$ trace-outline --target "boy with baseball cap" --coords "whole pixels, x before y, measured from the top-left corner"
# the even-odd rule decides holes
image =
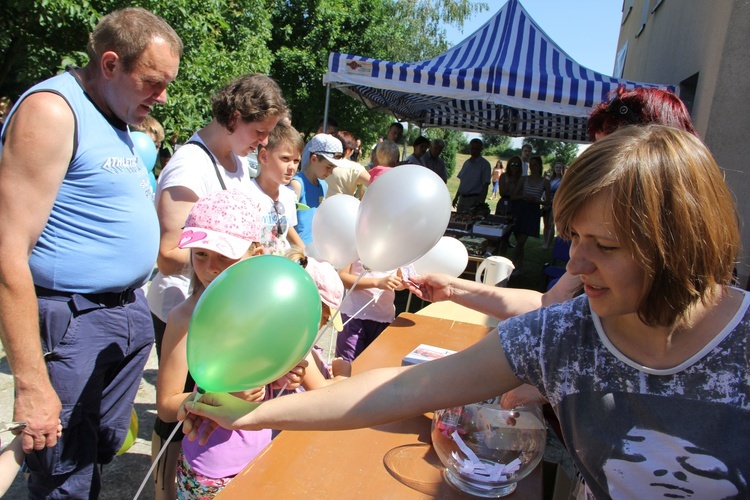
[[[290,185],[296,194],[298,202],[303,204],[310,208],[299,209],[297,213],[297,223],[295,229],[306,246],[312,242],[312,219],[317,208],[325,198],[327,193],[327,184],[325,180],[337,166],[346,166],[346,162],[343,157],[343,145],[339,139],[329,134],[317,134],[310,142],[310,161],[304,170],[293,177]]]

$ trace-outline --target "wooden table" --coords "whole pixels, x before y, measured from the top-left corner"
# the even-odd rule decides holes
[[[431,414],[421,416],[371,428],[345,431],[284,431],[217,496],[221,500],[255,498],[297,498],[318,499],[341,498],[381,499],[435,498],[469,498],[442,480],[441,464],[430,444]],[[402,358],[421,342],[453,350],[460,350],[476,342],[490,331],[490,327],[403,313],[353,363],[353,373],[384,366],[400,366]],[[516,492],[507,498],[538,499],[542,498],[541,464],[532,474],[519,483]]]
[[[450,301],[442,301],[440,302],[430,303],[415,313],[416,315],[457,321],[491,327],[494,330],[500,322],[499,319]]]

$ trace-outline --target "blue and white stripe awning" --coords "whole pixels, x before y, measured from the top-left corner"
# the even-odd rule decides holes
[[[673,86],[640,83],[603,75],[579,65],[555,44],[531,18],[517,0],[510,0],[489,21],[461,43],[435,58],[415,63],[399,63],[340,53],[330,53],[328,70],[322,81],[364,102],[368,107],[392,113],[399,118],[428,127],[439,127],[486,133],[498,133],[519,137],[536,137],[586,143],[586,119],[595,106],[608,99],[608,94],[622,84],[627,88],[644,87],[658,87],[676,91]]]

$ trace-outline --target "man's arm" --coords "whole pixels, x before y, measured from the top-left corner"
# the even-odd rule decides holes
[[[486,166],[484,168],[484,174],[482,177],[482,190],[481,188],[482,199],[486,199],[488,195],[489,191],[489,187],[492,182],[492,167],[490,163],[484,158],[483,158],[485,162]]]
[[[369,187],[371,181],[371,177],[369,172],[367,170],[363,169],[359,172],[359,174],[357,178],[357,185],[360,186]]]
[[[482,199],[486,199],[489,191],[489,185],[490,184],[487,183],[483,184],[483,188],[481,192],[482,196]]]
[[[357,198],[361,200],[365,192],[367,187],[369,187],[371,180],[370,172],[363,168],[360,171],[356,181],[357,187],[354,194]]]
[[[6,131],[6,138],[0,161],[0,238],[0,313],[0,335],[13,375],[15,388],[14,419],[28,424],[23,432],[22,445],[25,452],[55,445],[57,441],[57,429],[61,406],[60,401],[50,382],[41,348],[37,301],[28,260],[31,252],[46,223],[72,156],[75,123],[72,111],[62,98],[52,93],[42,92],[27,97],[13,115]]]

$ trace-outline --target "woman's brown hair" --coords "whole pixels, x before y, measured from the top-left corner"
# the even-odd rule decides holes
[[[271,116],[284,116],[287,112],[287,106],[277,83],[271,78],[262,74],[248,74],[235,79],[218,91],[211,99],[213,115],[217,122],[233,133],[237,114],[244,123],[256,122]]]
[[[577,158],[568,169],[555,196],[553,209],[558,232],[565,238],[571,238],[571,223],[585,203],[600,193],[608,194],[618,237],[621,243],[645,269],[650,284],[639,305],[638,314],[644,323],[654,326],[670,326],[686,318],[690,308],[699,301],[707,305],[715,303],[718,285],[729,284],[740,247],[738,216],[733,197],[724,180],[723,174],[708,150],[695,136],[681,130],[661,125],[625,127],[598,141]]]

